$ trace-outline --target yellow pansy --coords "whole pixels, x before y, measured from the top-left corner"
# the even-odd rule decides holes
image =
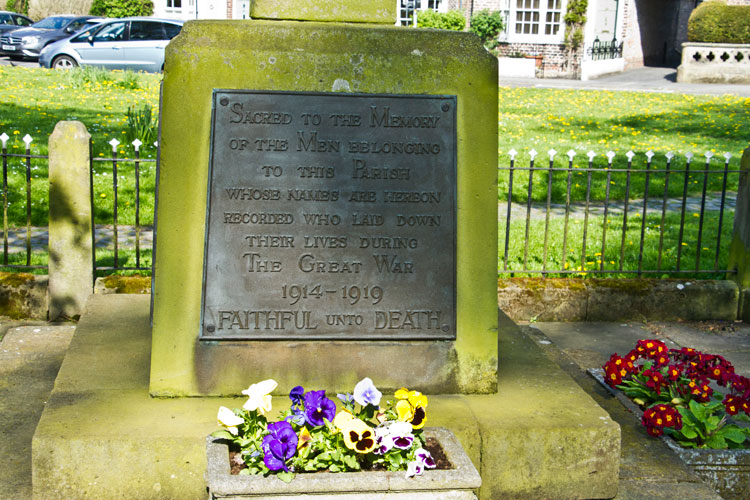
[[[303,427],[298,437],[297,449],[300,449],[306,446],[313,439],[307,428],[308,427]]]
[[[343,430],[346,425],[354,419],[353,415],[347,410],[341,410],[335,417],[333,421],[333,425],[339,430]]]
[[[426,408],[428,404],[428,400],[426,396],[417,391],[410,391],[404,387],[396,391],[395,396],[399,401],[396,404],[396,410],[399,421],[410,422],[414,429],[421,429],[426,424]]]
[[[363,454],[368,453],[374,449],[376,443],[374,431],[367,423],[359,419],[353,418],[343,426],[342,431],[345,445],[350,449]]]

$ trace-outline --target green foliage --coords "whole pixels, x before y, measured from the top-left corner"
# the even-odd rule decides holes
[[[152,0],[94,0],[91,7],[90,14],[92,15],[108,17],[149,16],[153,14],[153,4]]]
[[[476,34],[481,40],[484,45],[489,49],[493,49],[498,45],[497,36],[504,28],[503,20],[499,11],[480,10],[471,17],[470,27],[470,31]]]
[[[567,6],[567,10],[564,19],[566,26],[564,43],[567,49],[571,51],[575,51],[582,45],[583,39],[583,28],[587,20],[586,15],[588,4],[588,0],[570,0]]]
[[[462,13],[457,10],[453,10],[442,13],[429,9],[417,12],[417,28],[424,28],[443,29],[445,30],[460,31],[464,30],[466,23],[465,19]]]
[[[23,14],[28,15],[29,7],[29,0],[6,0],[6,10]]]
[[[145,104],[141,107],[137,108],[134,106],[129,107],[127,113],[127,122],[126,137],[129,144],[136,139],[140,140],[143,144],[149,145],[154,143],[157,137],[158,125],[156,118],[152,112],[152,108],[149,104]]]
[[[99,67],[93,66],[83,66],[79,67],[73,68],[66,72],[67,79],[71,86],[75,88],[81,88],[90,85],[107,82],[111,80],[111,73]]]
[[[750,5],[728,5],[720,1],[710,1],[701,4],[691,14],[688,24],[688,40],[692,42],[750,44]]]
[[[126,70],[123,74],[122,79],[117,82],[120,87],[126,89],[141,89],[140,79],[140,75],[135,72],[130,70]]]
[[[669,428],[664,430],[683,447],[694,448],[724,449],[731,448],[744,448],[743,444],[750,436],[750,429],[740,427],[734,424],[727,423],[727,417],[716,415],[723,412],[724,406],[719,400],[708,404],[699,404],[695,400],[691,400],[688,407],[678,407],[682,420],[682,428],[678,430]]]

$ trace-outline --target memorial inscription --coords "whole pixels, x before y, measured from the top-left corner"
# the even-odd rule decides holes
[[[201,328],[201,340],[285,339],[398,340],[455,339],[456,139],[456,96],[336,94],[230,90],[214,90]]]

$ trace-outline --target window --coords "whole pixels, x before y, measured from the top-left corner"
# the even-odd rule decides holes
[[[531,42],[535,41],[542,42],[559,41],[561,34],[563,0],[515,0],[515,8],[512,16],[513,22],[510,41],[516,41],[520,39]]]
[[[182,0],[167,0],[166,3],[166,7],[169,9],[181,9],[182,5]]]
[[[398,0],[398,19],[397,24],[402,25],[412,25],[414,22],[414,14],[416,11],[427,10],[433,10],[441,12],[445,12],[445,6],[443,0]]]
[[[124,37],[126,22],[117,22],[105,26],[93,36],[93,41],[98,42],[107,42],[120,41],[124,40]]]
[[[166,36],[161,23],[157,22],[141,21],[132,21],[130,29],[130,40],[165,40]]]

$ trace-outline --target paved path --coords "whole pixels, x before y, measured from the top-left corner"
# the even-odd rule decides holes
[[[559,79],[518,78],[504,77],[500,67],[499,86],[574,89],[608,90],[617,91],[639,91],[663,93],[704,94],[722,95],[727,94],[750,97],[750,85],[742,84],[692,84],[676,82],[676,70],[672,68],[642,67],[588,81]]]
[[[0,499],[31,500],[31,441],[36,427],[75,328],[75,324],[51,325],[39,323],[34,326],[13,326],[7,330],[0,344]],[[3,329],[23,322],[0,321]]]
[[[96,249],[114,249],[114,230],[112,225],[98,225],[95,229]],[[26,228],[8,230],[8,254],[26,252]],[[134,226],[118,226],[118,243],[120,249],[129,249],[135,247],[136,233]],[[46,250],[48,246],[48,234],[47,227],[32,227],[30,231],[32,250]],[[153,227],[143,225],[140,229],[140,245],[141,249],[151,248],[153,243]],[[0,252],[2,252],[2,242],[0,238]]]

